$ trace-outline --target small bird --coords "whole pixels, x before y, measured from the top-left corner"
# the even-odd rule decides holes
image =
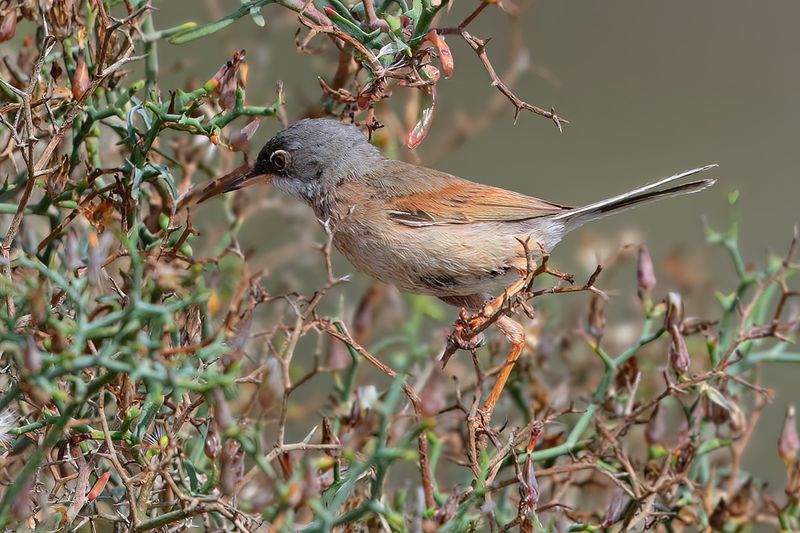
[[[486,301],[520,279],[529,262],[520,240],[536,244],[531,251],[549,253],[568,232],[596,219],[654,200],[698,192],[714,184],[715,180],[705,179],[677,184],[672,183],[716,166],[712,165],[690,170],[601,201],[575,209],[504,189],[472,182],[440,171],[384,157],[355,126],[328,119],[303,119],[279,132],[265,144],[251,170],[240,173],[224,186],[224,193],[268,179],[278,188],[311,206],[319,219],[330,221],[335,247],[360,271],[408,292],[435,296],[447,303],[476,312]],[[524,328],[509,316],[503,316],[496,323],[513,347],[481,411],[487,422],[524,343]]]

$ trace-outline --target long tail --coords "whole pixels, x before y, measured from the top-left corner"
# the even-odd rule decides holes
[[[552,220],[564,220],[567,232],[588,222],[632,207],[670,197],[694,193],[705,189],[713,185],[717,181],[713,179],[704,179],[663,188],[667,184],[710,169],[718,166],[717,163],[686,171],[616,196],[585,206],[568,210],[553,217]]]

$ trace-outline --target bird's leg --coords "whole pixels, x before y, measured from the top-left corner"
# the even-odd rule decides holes
[[[473,319],[470,323],[470,327],[478,327],[482,322],[491,317],[509,301],[513,297],[519,293],[527,286],[530,281],[524,273],[520,271],[521,277],[510,286],[504,290],[503,294],[495,298],[484,303],[479,316]]]
[[[473,428],[484,431],[488,428],[492,413],[506,383],[515,363],[520,356],[524,343],[524,329],[516,320],[504,315],[497,320],[496,325],[507,338],[511,345],[511,349],[507,355],[500,371],[481,410],[477,414],[476,418],[472,422]]]

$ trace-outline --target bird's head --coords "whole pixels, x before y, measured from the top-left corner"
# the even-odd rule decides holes
[[[232,191],[262,180],[269,180],[278,188],[306,202],[314,203],[345,180],[357,178],[366,173],[383,158],[380,153],[354,125],[341,123],[331,119],[304,119],[280,131],[268,141],[260,151],[252,170],[248,172],[227,186],[225,192]]]

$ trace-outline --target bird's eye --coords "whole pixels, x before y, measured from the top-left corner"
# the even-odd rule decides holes
[[[285,170],[288,165],[289,157],[288,151],[281,150],[277,150],[270,155],[270,161],[272,165],[276,170],[280,171]]]

